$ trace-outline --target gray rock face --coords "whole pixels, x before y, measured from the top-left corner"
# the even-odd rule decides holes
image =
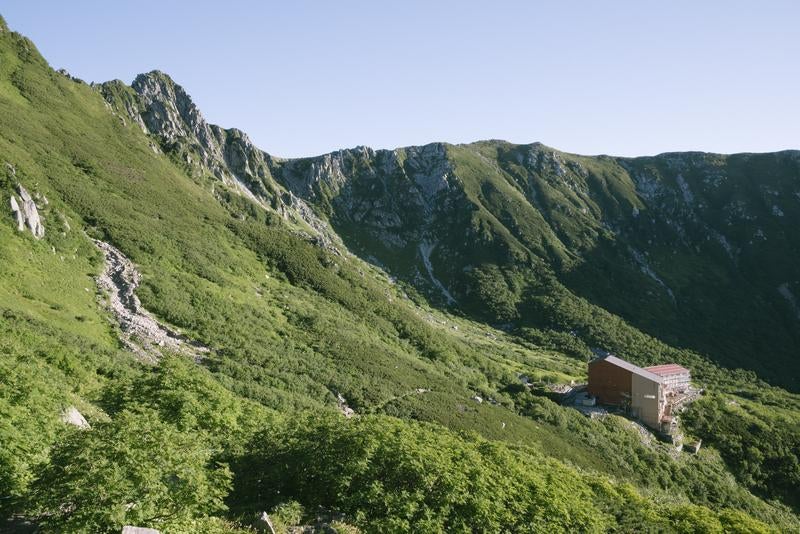
[[[11,210],[17,224],[18,231],[24,231],[25,226],[25,222],[23,214],[16,197],[13,194],[10,198],[10,204]]]
[[[22,185],[18,185],[18,192],[20,196],[20,202],[13,194],[10,199],[10,207],[19,231],[24,231],[26,225],[35,238],[39,239],[44,236],[45,231],[36,205],[32,197]]]
[[[226,129],[208,123],[183,88],[162,72],[155,71],[137,76],[131,87],[135,94],[121,90],[122,83],[118,81],[107,82],[100,88],[110,107],[140,126],[147,133],[155,135],[166,152],[178,151],[187,164],[204,172],[209,172],[224,183],[267,208],[278,209],[283,191],[271,178],[270,169],[273,158],[253,145],[246,134],[236,129]],[[154,151],[159,152],[158,147],[152,146]],[[127,118],[120,116],[124,123]]]
[[[293,189],[275,179],[272,172],[284,163],[256,147],[244,132],[236,129],[226,129],[207,123],[184,89],[162,72],[155,71],[137,76],[130,89],[121,82],[113,81],[101,85],[100,89],[110,108],[124,123],[128,120],[140,125],[144,132],[156,136],[164,152],[180,155],[187,165],[198,172],[211,174],[238,194],[249,198],[264,208],[273,211],[296,224],[298,231],[316,244],[338,254],[344,248],[339,237],[307,202],[310,188]],[[332,154],[317,170],[318,180],[328,182],[340,163]]]
[[[420,147],[411,147],[406,149],[407,157],[406,164],[407,172],[420,190],[425,201],[428,205],[439,192],[448,189],[449,185],[448,179],[452,171],[452,167],[448,161],[444,145],[440,142]]]
[[[183,88],[173,82],[169,77],[158,71],[137,76],[131,87],[141,96],[144,106],[142,118],[149,131],[160,136],[165,140],[173,142],[180,139],[193,138],[197,139],[203,148],[209,151],[213,151],[217,149],[213,133],[199,111]]]
[[[89,424],[81,413],[73,406],[69,406],[61,415],[61,421],[67,424],[75,426],[82,429],[87,429],[91,428]]]

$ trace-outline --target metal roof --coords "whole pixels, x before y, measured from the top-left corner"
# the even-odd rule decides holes
[[[593,363],[600,361],[605,361],[613,365],[620,367],[649,380],[660,383],[664,382],[663,381],[662,377],[656,374],[610,354],[596,359],[589,362],[590,366]]]
[[[689,370],[677,364],[672,363],[660,365],[647,367],[644,369],[660,376],[667,376],[685,374],[690,374]]]

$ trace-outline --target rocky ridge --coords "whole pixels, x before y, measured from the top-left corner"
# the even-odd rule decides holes
[[[178,158],[188,167],[201,175],[209,174],[237,193],[250,199],[266,209],[277,213],[300,228],[319,244],[341,255],[344,249],[338,237],[304,200],[278,184],[271,176],[271,168],[280,161],[254,146],[246,134],[236,128],[226,129],[207,122],[185,90],[160,70],[138,75],[129,88],[119,81],[103,83],[98,87],[110,108],[125,124],[129,120],[157,140],[158,145],[152,145],[155,152],[163,151]]]
[[[156,71],[138,76],[130,88],[114,81],[99,88],[119,119],[135,123],[156,141],[156,149],[183,163],[191,175],[213,176],[217,183],[257,202],[262,208],[280,215],[317,244],[345,256],[351,251],[421,289],[438,304],[457,307],[500,326],[532,322],[552,327],[531,305],[530,295],[554,283],[623,317],[649,332],[676,339],[693,330],[699,341],[709,328],[719,328],[710,311],[735,309],[739,298],[761,303],[760,312],[732,313],[721,323],[731,340],[746,330],[757,330],[759,319],[787,315],[796,321],[797,313],[786,293],[800,294],[800,269],[782,259],[800,253],[800,245],[784,223],[800,216],[800,186],[793,177],[800,176],[800,153],[720,155],[697,153],[667,154],[645,158],[587,157],[561,152],[539,143],[517,145],[501,141],[485,141],[464,145],[440,143],[384,151],[359,146],[311,158],[279,159],[257,148],[243,132],[208,124],[185,90],[162,73]],[[800,343],[800,335],[794,326],[781,333],[783,348]],[[707,290],[721,283],[742,288],[742,295],[729,298],[725,292]],[[697,263],[705,267],[682,273],[670,267]],[[610,288],[612,279],[627,279],[625,286]],[[742,356],[736,365],[748,364]]]

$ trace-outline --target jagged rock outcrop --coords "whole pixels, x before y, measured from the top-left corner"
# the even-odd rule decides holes
[[[45,230],[35,202],[27,190],[22,185],[18,185],[19,200],[12,194],[10,198],[10,209],[17,225],[18,231],[24,231],[26,225],[35,238],[39,239],[44,236]]]
[[[22,210],[22,214],[28,227],[34,236],[38,239],[44,236],[45,231],[36,205],[33,199],[26,189],[21,185],[18,186],[18,191],[22,200],[21,206]]]
[[[100,85],[100,90],[114,113],[140,126],[144,132],[155,136],[165,152],[176,155],[191,167],[211,174],[240,194],[298,224],[310,233],[314,242],[338,254],[344,249],[339,238],[306,202],[303,195],[295,195],[273,178],[272,172],[281,162],[255,146],[244,132],[234,128],[226,129],[207,122],[184,89],[165,74],[159,71],[138,75],[129,89],[119,80]]]
[[[18,202],[15,196],[11,194],[10,201],[10,206],[11,210],[16,222],[18,231],[24,231],[25,225],[25,220]]]
[[[182,139],[196,138],[203,148],[210,152],[217,148],[210,128],[191,99],[181,87],[173,82],[168,76],[159,71],[153,71],[149,73],[138,75],[131,86],[140,97],[143,106],[140,112],[143,120],[149,132],[157,135],[168,141],[175,142]]]
[[[109,104],[148,133],[156,136],[165,150],[174,152],[190,165],[195,165],[258,202],[276,206],[279,194],[270,178],[269,155],[256,148],[244,133],[236,129],[225,129],[207,122],[184,89],[159,70],[137,76],[131,86],[132,92],[126,91],[122,82],[109,82],[101,86],[101,91]]]

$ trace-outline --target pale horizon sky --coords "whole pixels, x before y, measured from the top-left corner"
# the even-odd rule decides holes
[[[800,29],[800,1],[690,1],[650,2],[623,0],[608,2],[550,1],[426,1],[383,2],[347,1],[237,2],[223,8],[219,2],[4,0],[0,12],[12,29],[30,37],[54,68],[64,68],[83,80],[99,82],[117,78],[130,83],[137,74],[159,68],[185,88],[209,122],[244,130],[258,147],[278,157],[310,156],[359,145],[388,148],[440,141],[459,143],[498,138],[517,143],[540,142],[571,153],[634,156],[673,151],[760,152],[800,148]]]

